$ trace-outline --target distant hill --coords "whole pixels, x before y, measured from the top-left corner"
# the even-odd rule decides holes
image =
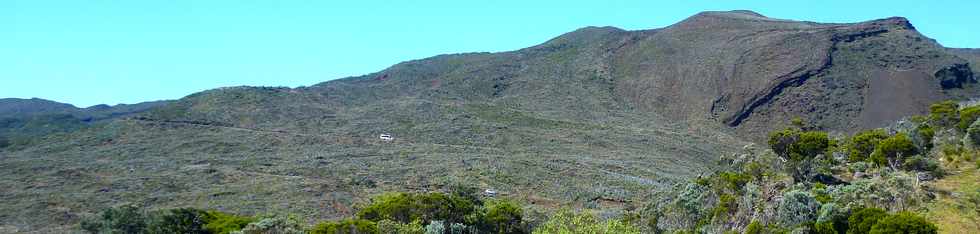
[[[68,113],[79,109],[70,104],[60,103],[48,100],[35,98],[31,99],[4,98],[0,100],[0,117],[9,118],[19,118],[37,115],[60,113]]]
[[[122,104],[114,106],[100,105],[84,108],[78,108],[73,105],[35,98],[31,99],[4,98],[0,100],[0,145],[7,145],[30,140],[37,137],[55,133],[69,132],[77,130],[94,123],[135,114],[152,108],[165,105],[169,101],[162,101],[148,102],[130,105]]]
[[[452,54],[400,63],[376,73],[330,81],[302,88],[230,87],[196,93],[176,101],[125,111],[127,118],[113,118],[64,134],[45,135],[29,147],[5,150],[0,160],[2,186],[21,189],[0,191],[8,203],[0,207],[0,224],[34,230],[52,223],[68,225],[77,223],[77,216],[126,201],[157,207],[208,207],[244,213],[283,211],[306,213],[310,217],[336,218],[350,215],[352,205],[378,192],[443,190],[456,186],[492,188],[545,210],[563,204],[618,212],[713,167],[712,159],[735,151],[798,117],[820,129],[843,132],[882,126],[908,115],[925,113],[929,104],[946,99],[970,99],[980,94],[975,76],[976,50],[948,49],[921,34],[903,17],[848,24],[831,24],[773,19],[749,11],[703,12],[666,28],[630,31],[609,27],[586,27],[537,45],[512,52]],[[394,142],[380,142],[378,134],[392,133]],[[4,114],[33,112],[14,108],[0,108]],[[51,105],[43,110],[66,108]]]

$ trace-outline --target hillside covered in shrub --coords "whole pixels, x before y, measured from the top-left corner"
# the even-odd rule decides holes
[[[979,56],[974,50],[947,48],[919,32],[908,19],[896,17],[852,23],[823,23],[770,18],[751,11],[702,12],[667,27],[629,31],[612,27],[585,27],[523,49],[493,53],[450,54],[403,62],[373,73],[298,87],[224,87],[194,93],[174,101],[138,105],[79,107],[39,100],[2,100],[0,108],[0,189],[0,232],[68,233],[83,230],[116,230],[117,226],[150,232],[177,230],[159,223],[187,223],[194,230],[337,230],[352,227],[419,231],[427,227],[488,232],[652,232],[803,231],[853,226],[847,219],[862,210],[882,209],[881,217],[924,218],[941,229],[976,216],[963,215],[961,220],[940,220],[936,210],[959,211],[972,207],[968,167],[973,167],[979,110],[959,103],[980,96],[980,87],[974,74]],[[473,199],[453,192],[462,187],[499,192],[495,199]],[[118,218],[139,216],[145,220],[131,224]]]
[[[671,232],[718,233],[875,233],[967,233],[980,230],[979,205],[976,175],[979,168],[980,125],[976,113],[980,107],[946,101],[932,105],[929,115],[911,117],[885,128],[866,130],[850,135],[834,135],[812,129],[799,120],[794,121],[796,126],[770,133],[767,147],[746,146],[741,153],[722,156],[719,161],[728,168],[702,176],[689,183],[682,184],[643,210],[651,230]],[[958,183],[967,188],[939,187],[948,183]],[[947,209],[948,203],[956,203],[959,209]]]
[[[977,230],[980,213],[980,181],[976,180],[980,167],[980,115],[975,114],[980,106],[961,106],[953,101],[933,104],[928,115],[911,117],[886,128],[866,130],[850,135],[835,135],[812,129],[800,120],[794,120],[795,126],[770,133],[767,147],[745,146],[741,152],[723,156],[718,159],[721,168],[658,194],[654,199],[639,202],[647,205],[612,215],[605,215],[598,209],[567,207],[543,210],[515,201],[482,194],[475,187],[453,186],[439,192],[419,193],[388,192],[377,195],[368,202],[356,206],[357,211],[350,217],[307,224],[303,218],[288,214],[246,216],[188,208],[151,211],[132,206],[110,208],[88,218],[80,224],[83,229],[93,233],[121,232],[130,233],[439,233],[744,233],[813,233],[817,234],[904,233],[955,233],[965,230]],[[943,188],[946,183],[960,183],[963,188]]]

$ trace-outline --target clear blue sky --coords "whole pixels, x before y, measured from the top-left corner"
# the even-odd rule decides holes
[[[242,85],[303,87],[332,79],[374,72],[401,61],[448,53],[514,50],[540,43],[560,34],[585,26],[614,26],[626,29],[650,29],[669,25],[701,11],[714,10],[748,9],[770,17],[823,22],[854,22],[894,16],[906,16],[923,33],[950,47],[980,47],[980,1],[689,1],[531,1],[519,0],[497,1],[389,1],[187,0],[153,1],[94,0],[86,1],[0,0],[0,97],[41,98],[70,103],[82,107],[103,103],[112,104],[179,98],[195,92],[217,87]]]

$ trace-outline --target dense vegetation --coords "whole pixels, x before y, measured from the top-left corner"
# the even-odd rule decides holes
[[[129,205],[106,209],[96,216],[92,216],[82,222],[82,229],[92,233],[189,233],[196,234],[213,233],[217,234],[236,233],[248,234],[253,233],[309,233],[320,234],[353,233],[432,234],[483,233],[639,233],[640,229],[627,221],[619,220],[602,221],[592,214],[561,211],[542,224],[533,224],[525,218],[522,206],[511,201],[491,198],[482,199],[470,194],[418,193],[385,193],[374,198],[359,211],[355,217],[333,221],[324,221],[310,227],[302,223],[297,217],[289,215],[267,215],[256,217],[242,216],[215,211],[206,211],[186,208],[170,209],[148,212],[138,207]]]
[[[768,150],[746,145],[743,153],[722,156],[720,160],[727,168],[701,177],[689,183],[678,185],[675,191],[650,205],[644,212],[648,231],[715,233],[731,232],[758,233],[934,233],[941,228],[933,223],[944,218],[933,215],[937,202],[932,182],[955,173],[973,173],[980,165],[975,164],[980,130],[976,106],[961,106],[954,102],[942,102],[932,106],[929,116],[914,116],[886,128],[862,131],[849,136],[837,136],[810,128],[795,120],[796,126],[771,133],[768,141]],[[948,216],[975,217],[980,211],[967,208]],[[966,204],[980,204],[980,200],[959,199]],[[930,219],[924,217],[928,212]]]

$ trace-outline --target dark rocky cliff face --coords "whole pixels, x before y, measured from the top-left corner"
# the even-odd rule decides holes
[[[940,84],[943,89],[963,88],[965,84],[973,83],[977,83],[975,76],[968,64],[955,64],[953,66],[941,69],[935,73],[935,77],[940,81]]]
[[[616,47],[610,66],[617,84],[616,93],[619,99],[638,109],[664,114],[676,120],[689,121],[712,119],[732,127],[745,134],[758,137],[785,124],[793,117],[800,117],[822,129],[847,131],[880,126],[906,116],[924,112],[930,103],[946,99],[964,98],[978,94],[967,60],[946,52],[942,46],[918,33],[908,20],[898,17],[853,24],[825,24],[779,20],[742,12],[706,12],[664,29],[626,33],[624,43]]]

